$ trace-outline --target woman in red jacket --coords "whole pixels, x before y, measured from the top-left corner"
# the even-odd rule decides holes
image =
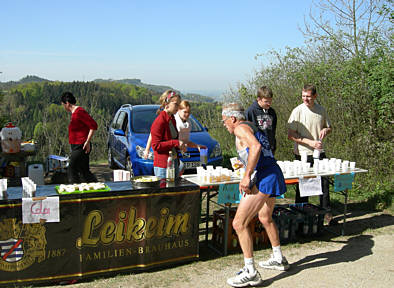
[[[160,98],[161,107],[158,111],[159,114],[151,126],[152,148],[154,152],[154,174],[161,179],[166,178],[166,174],[167,160],[169,155],[169,151],[172,151],[173,157],[177,157],[177,151],[186,149],[186,144],[178,139],[178,133],[175,120],[174,115],[178,110],[181,98],[175,91],[169,90],[164,92]],[[179,161],[175,161],[175,177],[179,177]]]
[[[61,102],[66,111],[71,112],[71,120],[68,127],[69,133],[69,144],[71,144],[71,153],[68,170],[69,180],[72,183],[81,183],[81,175],[84,182],[97,182],[95,175],[90,172],[89,163],[89,155],[91,151],[91,139],[97,127],[97,123],[95,121],[82,107],[76,106],[76,100],[71,92],[64,92],[61,97]]]

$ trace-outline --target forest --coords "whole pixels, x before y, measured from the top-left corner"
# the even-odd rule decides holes
[[[71,151],[68,142],[68,126],[70,115],[64,109],[60,102],[61,94],[66,91],[72,92],[77,100],[77,104],[85,108],[92,116],[99,125],[92,142],[94,147],[91,157],[93,161],[107,159],[107,129],[115,113],[121,105],[128,103],[133,105],[142,104],[156,104],[161,94],[151,90],[131,84],[125,84],[113,82],[57,82],[41,81],[15,85],[8,90],[3,92],[2,107],[2,114],[3,124],[9,121],[20,128],[23,134],[23,140],[34,140],[38,148],[38,152],[35,160],[44,161],[47,156],[52,154],[66,156]],[[199,111],[215,110],[216,103],[196,103],[193,107],[195,116],[201,114]]]

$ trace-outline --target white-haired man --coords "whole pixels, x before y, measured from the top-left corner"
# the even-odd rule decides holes
[[[268,261],[260,261],[259,266],[269,269],[284,270],[288,269],[289,265],[286,259],[282,254],[280,244],[277,227],[272,219],[272,214],[275,204],[276,197],[285,193],[286,189],[283,175],[272,154],[267,136],[256,127],[253,123],[245,121],[244,110],[240,104],[237,103],[223,104],[222,117],[223,124],[231,134],[236,135],[236,147],[240,160],[244,163],[245,169],[245,176],[241,180],[239,186],[240,191],[243,195],[233,221],[233,227],[237,233],[244,257],[245,264],[244,268],[233,277],[229,278],[227,282],[230,286],[237,287],[254,286],[262,283],[261,277],[258,271],[255,269],[253,256],[253,241],[251,232],[248,226],[250,222],[257,214],[267,233],[273,249],[273,253]]]

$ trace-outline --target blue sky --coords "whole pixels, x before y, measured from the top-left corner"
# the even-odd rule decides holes
[[[298,27],[303,25],[304,17],[309,11],[312,0],[258,0],[221,1],[209,0],[157,1],[145,0],[113,1],[91,0],[68,1],[44,0],[2,0],[0,12],[1,25],[0,58],[0,82],[18,80],[27,75],[36,75],[50,80],[71,81],[75,80],[88,81],[99,78],[110,79],[139,78],[146,83],[171,86],[184,92],[195,91],[224,91],[240,82],[247,80],[266,58],[255,59],[256,54],[265,53],[271,49],[283,51],[286,46],[293,47],[303,46],[304,39]]]

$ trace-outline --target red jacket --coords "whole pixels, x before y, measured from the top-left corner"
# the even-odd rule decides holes
[[[93,118],[81,107],[78,107],[71,116],[71,120],[68,127],[69,133],[69,144],[84,144],[86,140],[89,133],[90,129],[97,130],[97,124]]]
[[[166,111],[162,111],[158,116],[153,123],[151,127],[152,147],[154,154],[154,167],[166,168],[167,164],[167,160],[169,153],[173,147],[179,147],[179,139],[172,139],[172,138],[169,126],[171,120],[176,130],[176,122],[173,114],[170,116]]]

